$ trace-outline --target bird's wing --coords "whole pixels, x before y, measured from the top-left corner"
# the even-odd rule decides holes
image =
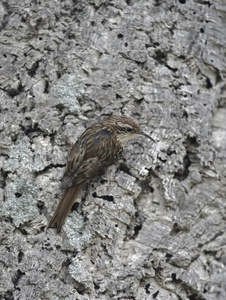
[[[79,167],[76,172],[76,177],[77,177],[76,181],[80,182],[81,179],[85,179],[86,180],[95,176],[101,173],[104,169],[102,165],[101,165],[98,157],[94,157],[92,158],[86,159]]]
[[[64,173],[63,178],[66,177],[70,176],[70,175],[75,173],[78,168],[82,163],[84,159],[86,152],[84,148],[85,147],[79,147],[79,146],[75,144],[72,148],[68,156],[66,167]]]
[[[63,190],[72,186],[72,180],[77,170],[82,163],[86,154],[84,148],[79,146],[75,144],[72,148],[68,156],[67,162],[63,176],[61,186],[60,186]]]
[[[99,161],[98,157],[95,157],[87,158],[86,152],[83,147],[80,147],[76,145],[74,145],[68,157],[67,163],[66,166],[61,185],[61,189],[65,189],[78,185],[86,180],[99,174],[103,171],[103,167],[99,162]]]

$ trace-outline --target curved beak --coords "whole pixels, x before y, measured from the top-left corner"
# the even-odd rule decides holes
[[[144,132],[142,131],[141,131],[137,134],[142,135],[150,139],[155,143],[156,143],[155,140]]]

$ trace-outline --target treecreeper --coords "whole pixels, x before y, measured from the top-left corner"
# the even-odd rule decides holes
[[[56,224],[57,230],[59,232],[66,219],[78,194],[84,185],[85,181],[101,173],[109,166],[113,164],[121,157],[123,148],[130,139],[138,135],[144,136],[155,142],[151,137],[142,131],[140,129],[139,125],[130,118],[125,116],[110,116],[92,125],[86,129],[73,146],[69,154],[67,162],[60,187],[64,191],[55,212],[48,225],[47,229],[52,225]]]

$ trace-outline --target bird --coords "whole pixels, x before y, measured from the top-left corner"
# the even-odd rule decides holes
[[[154,139],[142,131],[137,123],[129,117],[123,115],[121,116],[113,115],[103,119],[87,128],[78,139],[72,147],[68,157],[66,165],[60,187],[64,191],[55,212],[48,225],[47,229],[56,224],[58,234],[59,233],[71,209],[78,194],[87,180],[102,173],[105,169],[116,162],[122,155],[123,149],[128,141],[132,138],[139,135],[145,136],[155,142]]]

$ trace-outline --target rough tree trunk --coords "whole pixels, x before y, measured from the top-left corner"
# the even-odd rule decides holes
[[[1,204],[0,247],[0,299],[136,299],[209,300],[226,299],[225,199],[226,195],[226,2],[222,0],[211,1],[161,0],[64,1],[4,0],[0,2],[0,106],[1,110],[0,127],[1,174],[0,197]],[[65,134],[74,142],[87,126],[111,113],[130,116],[157,141],[156,146],[141,137],[129,142],[124,152],[125,159],[108,169],[105,174],[87,183],[80,194],[60,234],[54,229],[44,230],[53,213],[62,194],[59,187],[68,151]]]

